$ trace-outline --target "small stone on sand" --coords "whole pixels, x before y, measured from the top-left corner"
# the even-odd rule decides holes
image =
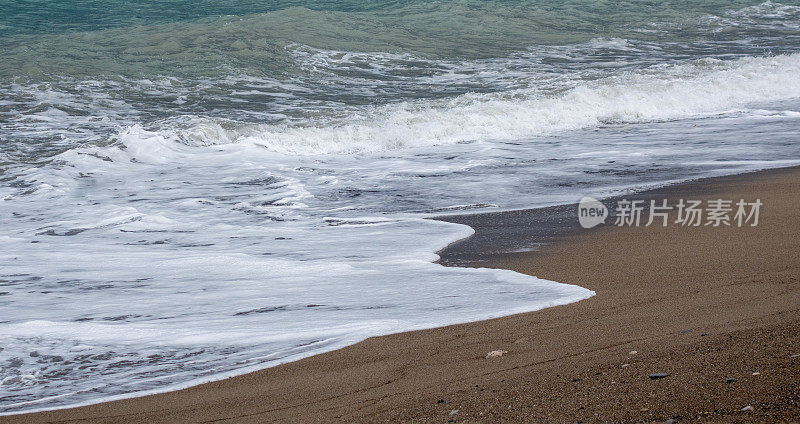
[[[646,412],[650,409],[648,408],[641,408],[640,411],[642,412]]]
[[[460,411],[457,409],[453,409],[455,410],[451,410],[449,413],[450,416],[457,414]]]
[[[633,350],[629,352],[629,355],[634,355],[638,353],[638,351],[634,350]]]
[[[726,378],[726,383],[733,383],[737,381],[737,379],[735,378],[728,378],[727,380]]]
[[[486,359],[487,359],[500,357],[509,352],[502,350],[495,350],[488,353],[487,352]]]
[[[625,368],[631,365],[627,363],[625,363],[621,365],[621,368]]]
[[[761,375],[760,374],[760,372],[754,372],[750,375],[755,376]]]
[[[670,374],[664,373],[652,373],[648,375],[650,379],[653,380],[664,378],[668,376]]]
[[[753,411],[755,409],[750,405],[749,405],[741,409],[740,410],[740,411],[745,412]]]
[[[791,357],[789,358],[795,358],[800,357],[800,354],[794,354],[789,356]]]

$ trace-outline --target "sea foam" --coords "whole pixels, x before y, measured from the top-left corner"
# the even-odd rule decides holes
[[[296,8],[271,13],[196,22],[24,37],[15,42],[0,69],[0,171],[0,312],[0,380],[4,391],[0,412],[54,408],[177,388],[273,365],[351,344],[370,336],[505,315],[581,300],[593,294],[589,289],[501,270],[444,268],[436,263],[438,249],[473,232],[467,227],[424,219],[433,215],[575,203],[582,196],[602,197],[687,179],[799,163],[800,60],[791,39],[795,11],[772,3],[697,20],[697,13],[662,24],[635,20],[633,28],[593,39],[583,34],[562,34],[529,48],[508,46],[507,17],[523,11],[529,19],[517,23],[514,33],[537,40],[551,32],[550,19],[534,33],[529,24],[542,18],[539,11],[500,8],[494,24],[468,35],[482,45],[451,37],[432,44],[427,37],[404,38],[380,23],[399,17],[441,35],[439,20],[459,14],[486,21],[463,3],[427,5],[364,21],[369,14],[349,17],[345,26],[325,12]],[[327,25],[301,34],[306,40],[285,40],[274,32],[310,17]],[[382,29],[378,37],[351,52],[357,27]],[[581,16],[594,32],[597,18],[619,17],[617,13]],[[667,35],[640,40],[635,36],[641,28]],[[535,250],[539,245],[521,239],[515,251]],[[640,13],[651,9],[632,2]],[[587,12],[581,6],[565,15]]]
[[[754,102],[775,101],[800,97],[800,53],[770,57],[746,58],[729,61],[702,59],[680,65],[661,65],[595,80],[575,81],[570,88],[554,93],[541,93],[539,89],[487,94],[465,94],[453,99],[438,101],[405,102],[372,108],[341,117],[275,125],[239,124],[224,120],[203,119],[175,130],[165,129],[157,134],[145,135],[140,127],[123,131],[119,138],[126,140],[147,137],[161,137],[189,145],[212,145],[236,143],[251,143],[279,153],[293,155],[344,154],[459,143],[480,140],[509,140],[556,134],[561,132],[613,124],[653,122],[711,115],[734,111]]]

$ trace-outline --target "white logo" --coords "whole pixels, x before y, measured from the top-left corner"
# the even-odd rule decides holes
[[[580,201],[578,207],[578,218],[581,226],[586,229],[592,228],[600,224],[603,224],[608,216],[608,208],[599,201],[591,197],[583,197]]]

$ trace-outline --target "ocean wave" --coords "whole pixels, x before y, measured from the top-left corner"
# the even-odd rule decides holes
[[[409,54],[430,59],[486,58],[501,57],[531,46],[560,46],[586,42],[592,39],[636,39],[659,43],[674,40],[709,45],[752,38],[751,49],[777,49],[797,43],[797,5],[747,2],[743,8],[733,8],[729,5],[689,4],[681,0],[648,3],[624,1],[607,4],[554,1],[526,2],[458,0],[446,1],[359,4],[343,8],[341,2],[288,2],[274,8],[244,3],[224,14],[192,19],[187,16],[168,16],[175,11],[155,3],[135,14],[152,15],[150,20],[126,22],[126,16],[106,16],[107,10],[99,10],[99,22],[91,19],[76,27],[53,25],[53,31],[71,30],[69,38],[24,25],[0,37],[6,46],[0,68],[0,77],[49,79],[53,76],[70,76],[82,79],[120,75],[133,78],[157,75],[206,76],[221,77],[242,70],[253,75],[277,77],[292,75],[297,71],[285,46],[305,45],[320,49],[356,52],[384,51],[399,55]],[[717,33],[713,40],[705,36],[709,31]],[[59,21],[65,17],[61,14],[50,17]],[[30,13],[53,13],[37,10]]]
[[[484,140],[515,140],[610,124],[662,121],[724,113],[744,107],[753,102],[775,101],[800,97],[800,54],[750,58],[727,61],[704,59],[677,65],[659,65],[635,72],[624,72],[595,81],[584,81],[557,94],[547,96],[530,89],[488,94],[466,94],[449,100],[405,102],[364,109],[343,118],[320,118],[316,120],[270,125],[237,123],[226,120],[197,118],[189,125],[184,121],[179,129],[165,122],[162,128],[154,132],[137,127],[124,130],[119,137],[121,141],[151,137],[155,134],[166,140],[192,146],[205,146],[238,143],[251,143],[278,153],[291,155],[348,154]]]
[[[724,14],[728,16],[745,19],[745,23],[752,23],[752,19],[777,20],[787,23],[794,23],[796,28],[798,23],[797,18],[800,14],[800,6],[780,3],[778,2],[767,1],[760,4],[746,7],[736,10],[729,10]]]
[[[793,11],[775,3],[732,10],[761,0],[723,4],[680,0],[600,2],[454,0],[365,3],[358,0],[281,3],[271,10],[231,0],[231,17],[194,5],[207,19],[169,15],[167,2],[151,2],[132,19],[110,7],[99,20],[87,16],[65,37],[61,9],[39,11],[54,16],[44,34],[25,27],[0,40],[6,46],[0,68],[0,221],[8,236],[0,236],[4,316],[11,318],[0,327],[0,383],[9,394],[0,401],[0,413],[62,406],[183,387],[349,345],[370,336],[492,317],[580,300],[593,292],[500,270],[439,267],[435,251],[472,233],[470,228],[421,218],[433,215],[564,204],[586,195],[601,197],[678,180],[795,164],[800,70],[800,32],[792,30]],[[657,36],[638,30],[657,27]]]

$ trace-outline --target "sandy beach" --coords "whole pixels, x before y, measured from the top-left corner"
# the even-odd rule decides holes
[[[502,217],[457,217],[452,220],[474,224],[478,234],[465,245],[443,252],[443,263],[504,268],[560,282],[580,285],[595,291],[597,296],[577,303],[491,320],[374,338],[343,349],[242,376],[169,393],[44,413],[0,417],[2,423],[82,422],[155,423],[221,422],[242,423],[289,422],[650,422],[798,422],[800,416],[800,186],[800,168],[789,168],[680,184],[630,198],[762,200],[763,205],[757,227],[603,227],[581,231],[568,218],[550,220],[571,227],[545,238],[549,244],[536,251],[503,254],[512,247],[533,244],[541,235],[522,236],[543,217],[541,210],[509,213]],[[506,351],[501,357],[487,358],[487,352]],[[665,373],[665,378],[650,379],[652,373]]]

